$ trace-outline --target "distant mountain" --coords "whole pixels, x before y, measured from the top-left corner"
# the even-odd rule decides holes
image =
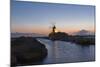
[[[93,32],[82,29],[83,30],[77,31],[79,32],[74,32],[73,35],[83,35],[81,36],[86,35],[95,35],[95,33]]]
[[[11,33],[11,37],[13,38],[14,37],[19,37],[23,36],[28,37],[45,37],[46,35],[34,33]]]

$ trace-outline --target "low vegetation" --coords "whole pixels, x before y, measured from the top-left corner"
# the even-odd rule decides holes
[[[11,66],[17,66],[21,65],[19,66],[34,64],[40,64],[40,62],[44,60],[46,58],[47,54],[47,50],[45,46],[46,45],[44,45],[39,42],[34,38],[30,37],[20,37],[18,38],[12,39],[11,44]]]
[[[95,36],[89,35],[88,35],[84,36],[86,35],[82,36],[77,35],[71,36],[73,35],[68,35],[67,33],[59,32],[55,33],[51,33],[49,34],[49,38],[54,41],[57,40],[65,41],[70,42],[76,43],[82,45],[95,45]]]

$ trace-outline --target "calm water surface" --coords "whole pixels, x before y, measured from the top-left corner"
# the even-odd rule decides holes
[[[95,45],[84,46],[69,42],[59,41],[53,41],[46,39],[42,39],[38,38],[37,40],[44,44],[45,44],[45,45],[48,50],[48,55],[44,61],[43,60],[43,64],[56,63],[63,63],[68,62],[66,63],[73,62],[79,62],[90,61],[94,61],[95,59]]]

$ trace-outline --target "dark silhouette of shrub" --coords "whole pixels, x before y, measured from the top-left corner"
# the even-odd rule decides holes
[[[12,41],[11,42],[11,66],[25,65],[34,64],[38,64],[35,62],[39,62],[43,60],[44,60],[44,59],[47,55],[47,51],[46,47],[35,39],[31,37],[19,37],[21,38],[17,38]]]
[[[63,32],[59,32],[55,33],[51,33],[49,34],[49,38],[52,40],[67,40],[68,34]]]

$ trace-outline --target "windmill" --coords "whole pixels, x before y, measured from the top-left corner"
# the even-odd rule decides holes
[[[52,29],[52,33],[56,33],[57,32],[56,25],[55,24],[57,23],[53,22],[50,24],[53,25],[49,27]]]

